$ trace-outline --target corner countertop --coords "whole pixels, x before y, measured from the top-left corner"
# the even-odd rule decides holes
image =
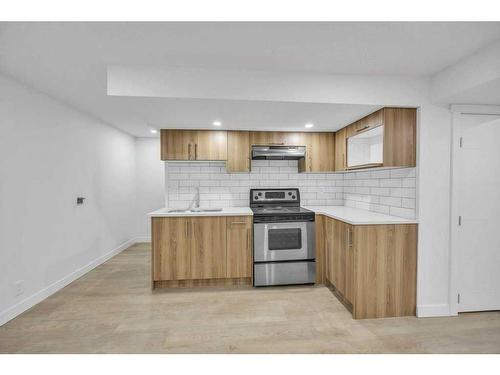
[[[229,207],[221,209],[222,211],[191,212],[168,212],[169,208],[162,208],[153,212],[149,213],[148,216],[153,217],[188,217],[211,216],[249,216],[253,215],[253,211],[248,207]]]
[[[419,222],[415,219],[408,219],[374,212],[362,209],[343,206],[305,206],[305,208],[315,212],[316,214],[320,214],[354,225],[365,225],[388,224],[415,224]]]

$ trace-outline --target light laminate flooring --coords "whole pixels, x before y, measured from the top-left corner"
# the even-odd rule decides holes
[[[136,244],[6,324],[0,327],[0,353],[500,353],[500,312],[490,312],[463,314],[456,317],[418,319],[414,317],[362,320],[353,320],[350,314],[325,286],[308,286],[279,288],[193,289],[150,291],[150,244]]]

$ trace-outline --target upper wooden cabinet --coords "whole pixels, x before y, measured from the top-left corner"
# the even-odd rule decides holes
[[[194,160],[194,145],[196,141],[196,131],[180,130],[170,130],[162,129],[160,134],[161,136],[161,160]]]
[[[346,151],[347,129],[343,128],[335,133],[335,145],[334,168],[335,171],[342,171],[346,170]]]
[[[197,130],[179,130],[161,129],[161,160],[215,160],[227,160],[227,131]]]
[[[246,131],[227,131],[227,154],[226,171],[230,173],[235,172],[249,172],[251,167],[250,150],[250,132]]]
[[[335,170],[341,170],[374,167],[414,167],[416,164],[416,108],[398,108],[386,107],[371,114],[340,130],[336,134],[336,147]],[[352,153],[359,152],[366,154],[365,152],[360,151],[360,146],[363,142],[363,138],[367,138],[365,143],[370,143],[368,133],[380,133],[380,140],[378,145],[368,146],[371,150],[379,153],[375,162],[365,155],[366,162],[357,162],[358,158]],[[381,131],[377,132],[375,129],[382,126]],[[353,144],[355,139],[357,144]]]
[[[329,172],[334,171],[335,167],[334,158],[335,160],[335,134],[330,132],[308,132],[306,133],[301,133],[306,147],[306,154],[305,158],[299,160],[298,167],[299,172]]]
[[[251,131],[250,134],[250,145],[281,145],[302,146],[306,145],[305,132],[287,132],[265,131]]]
[[[227,159],[227,131],[222,131],[202,130],[200,131],[196,131],[196,141],[194,150],[195,156],[195,160],[208,160],[206,161],[214,160],[214,161]]]
[[[412,108],[384,108],[384,137],[383,160],[383,166],[388,167],[414,167],[416,164],[416,109]]]
[[[346,127],[346,136],[349,137],[356,134],[370,129],[379,126],[383,124],[384,120],[383,115],[384,117],[384,109],[382,109],[368,115],[352,124]]]

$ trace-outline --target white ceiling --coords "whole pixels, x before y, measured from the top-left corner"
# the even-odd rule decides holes
[[[0,70],[14,77],[134,135],[149,136],[149,126],[207,127],[217,117],[229,128],[299,128],[307,121],[314,122],[318,130],[335,129],[372,111],[374,107],[354,105],[248,102],[208,100],[107,97],[106,92],[106,66],[111,64],[134,65],[157,65],[335,73],[430,76],[499,38],[500,23],[0,23]]]

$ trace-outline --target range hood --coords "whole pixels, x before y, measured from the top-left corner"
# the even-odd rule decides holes
[[[282,145],[276,146],[252,146],[252,160],[296,160],[305,157],[306,150],[306,146],[286,146]]]

